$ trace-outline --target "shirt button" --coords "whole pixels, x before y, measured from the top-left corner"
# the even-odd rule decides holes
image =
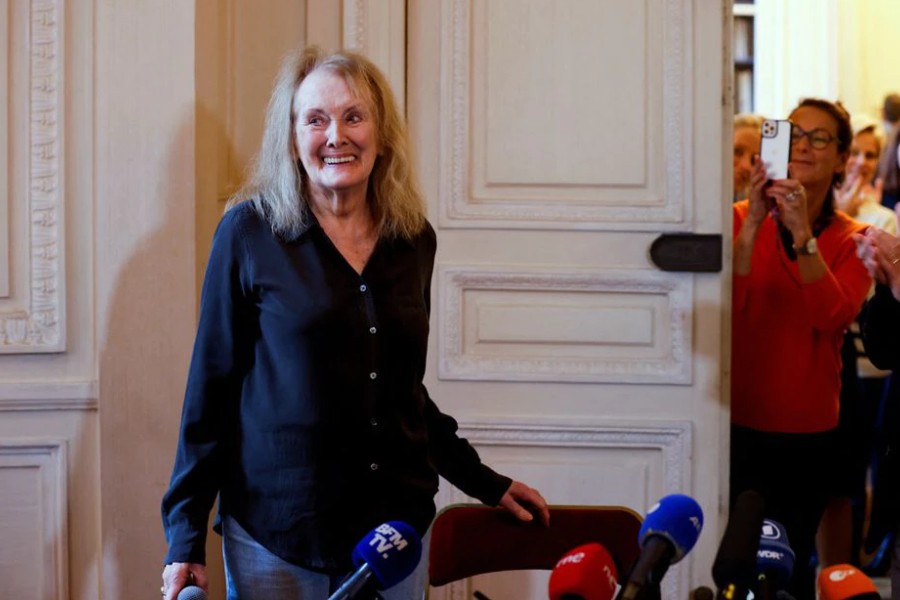
[[[372,427],[376,427],[378,426],[378,422],[376,418],[371,418],[370,421],[370,423]]]
[[[373,471],[377,471],[379,467],[380,466],[376,463],[372,463],[369,468]]]
[[[377,377],[377,373],[375,372],[371,372],[369,375],[372,380],[376,379]]]
[[[377,330],[376,327],[370,327],[369,331],[371,334],[375,334]]]
[[[365,284],[361,284],[359,289],[360,289],[361,292],[365,292],[367,291],[367,287]]]

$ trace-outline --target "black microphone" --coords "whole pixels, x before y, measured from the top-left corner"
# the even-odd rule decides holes
[[[649,510],[639,532],[640,555],[623,582],[616,600],[655,600],[660,598],[660,583],[670,565],[679,561],[692,549],[699,537],[703,522],[702,509],[693,498],[680,494],[673,494],[663,498]]]
[[[205,591],[199,587],[194,585],[190,585],[183,588],[177,595],[177,600],[209,600]]]
[[[718,589],[717,599],[725,600],[744,600],[755,579],[761,527],[763,523],[765,502],[760,494],[752,490],[746,490],[739,495],[732,510],[712,568],[712,575]]]
[[[692,591],[690,596],[690,600],[714,600],[715,594],[711,589],[705,586],[701,586]]]

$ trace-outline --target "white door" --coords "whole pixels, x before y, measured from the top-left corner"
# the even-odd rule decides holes
[[[726,492],[728,414],[723,385],[727,354],[729,266],[717,273],[663,272],[648,258],[650,245],[662,232],[730,233],[730,204],[724,182],[730,134],[722,128],[730,109],[723,44],[725,15],[722,0],[412,0],[408,3],[406,99],[415,157],[438,236],[428,386],[440,408],[459,419],[462,431],[496,469],[539,488],[550,503],[627,505],[642,514],[666,493],[686,493],[700,501],[707,520],[697,548],[665,577],[664,597],[684,599],[694,586],[711,583],[710,569],[721,534],[720,506]],[[546,598],[546,574],[495,574],[432,590],[432,598],[469,597],[476,588],[492,598]],[[440,505],[467,500],[445,482],[438,499]]]

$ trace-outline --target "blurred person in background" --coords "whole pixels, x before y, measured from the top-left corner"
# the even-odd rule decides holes
[[[735,116],[733,128],[733,201],[736,202],[748,198],[749,192],[750,180],[753,168],[754,158],[759,152],[761,137],[761,128],[764,117],[755,114],[744,113]]]
[[[864,236],[857,236],[860,255],[876,283],[875,293],[867,303],[861,319],[865,350],[873,364],[883,369],[900,370],[900,238],[871,227]],[[882,408],[881,424],[876,441],[876,467],[872,478],[873,496],[867,543],[871,546],[867,551],[873,551],[878,545],[890,553],[891,600],[900,600],[900,383],[893,380],[897,375],[892,375]]]
[[[877,414],[886,378],[891,373],[875,368],[865,355],[858,322],[854,322],[846,333],[842,350],[842,367],[838,435],[839,439],[829,501],[819,526],[817,545],[819,564],[825,566],[847,563],[857,564],[867,504],[866,476],[873,451]],[[879,124],[870,117],[853,118],[854,134],[842,184],[834,190],[836,206],[859,222],[879,228],[893,235],[897,235],[897,220],[895,212],[881,205],[881,183],[874,179],[884,140]]]
[[[882,106],[882,126],[888,139],[895,131],[900,121],[900,94],[896,93],[889,93],[884,98]]]
[[[881,201],[883,205],[892,210],[896,210],[896,206],[900,197],[900,153],[897,146],[900,145],[900,129],[896,129],[892,135],[888,140],[877,170],[877,178],[881,181],[882,189],[882,194]]]

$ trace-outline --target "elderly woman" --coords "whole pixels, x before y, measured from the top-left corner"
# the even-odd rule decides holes
[[[784,524],[797,559],[790,591],[799,600],[814,599],[814,573],[809,566],[818,523],[825,505],[830,458],[838,419],[841,362],[840,355],[843,333],[857,314],[872,281],[856,254],[852,234],[865,227],[834,209],[833,191],[844,173],[852,136],[848,114],[840,105],[817,99],[803,100],[789,116],[793,125],[790,179],[769,181],[764,164],[757,163],[753,172],[749,199],[735,204],[733,253],[732,418],[731,486],[732,500],[743,490],[754,489],[765,497],[767,516]]]
[[[161,507],[168,548],[163,575],[163,595],[170,600],[190,581],[205,588],[204,550],[208,513],[219,494],[217,529],[222,533],[228,598],[325,598],[351,569],[351,549],[366,533],[387,520],[404,520],[424,535],[434,514],[439,475],[487,504],[503,506],[524,520],[549,520],[547,505],[536,491],[487,468],[467,441],[457,436],[457,423],[438,409],[423,385],[429,324],[430,290],[436,245],[410,165],[405,128],[386,79],[368,59],[351,53],[326,54],[313,48],[287,57],[270,100],[261,150],[250,183],[234,197],[215,234],[203,288],[199,325],[188,379],[174,470]],[[424,560],[415,574],[383,595],[389,599],[422,597],[424,586]]]

